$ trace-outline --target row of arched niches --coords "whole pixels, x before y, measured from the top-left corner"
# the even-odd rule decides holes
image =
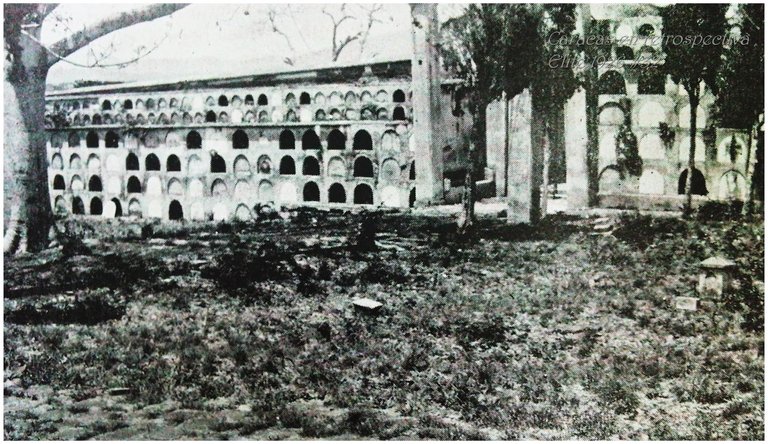
[[[359,125],[355,126],[333,127],[320,125],[312,127],[277,128],[211,128],[167,131],[158,129],[142,131],[138,130],[84,130],[54,131],[50,132],[49,147],[53,149],[72,148],[96,149],[101,148],[113,149],[118,148],[136,149],[141,148],[185,148],[190,150],[208,148],[222,149],[277,148],[281,150],[372,150],[397,153],[402,152],[413,151],[413,139],[406,125],[375,127]]]
[[[179,179],[172,179],[168,186],[168,195],[164,196],[157,194],[108,197],[98,192],[81,193],[74,195],[52,195],[53,210],[57,215],[86,215],[106,217],[143,217],[176,220],[186,219],[199,220],[222,220],[233,219],[248,220],[253,218],[262,204],[292,204],[313,205],[323,203],[334,205],[378,205],[394,207],[413,206],[415,199],[415,187],[406,192],[389,186],[376,191],[367,183],[347,184],[336,182],[325,184],[310,180],[300,184],[289,182],[276,184],[264,179],[255,186],[239,180],[231,192],[223,180],[215,179],[211,186],[211,199],[200,199],[204,194],[203,185],[193,185],[186,193]],[[253,200],[259,201],[254,205]]]
[[[358,121],[407,121],[412,119],[411,93],[406,94],[403,88],[389,88],[376,91],[362,90],[357,91],[303,92],[282,94],[274,91],[270,98],[265,94],[204,95],[200,94],[180,97],[159,97],[98,99],[59,99],[49,101],[45,124],[51,129],[69,126],[128,125],[185,125],[218,123],[223,124],[263,124],[287,122]]]

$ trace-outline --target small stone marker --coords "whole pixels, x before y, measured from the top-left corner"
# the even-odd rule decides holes
[[[736,268],[736,264],[732,261],[721,257],[710,257],[700,263],[701,272],[699,278],[697,289],[700,294],[704,295],[720,297],[730,289],[732,277],[732,271]]]
[[[127,395],[131,392],[130,388],[124,387],[118,387],[116,388],[110,388],[108,391],[108,395],[113,396]]]
[[[356,310],[359,311],[369,313],[374,313],[378,312],[380,308],[383,304],[368,298],[357,298],[352,301],[353,305],[354,305]]]
[[[677,297],[675,300],[675,305],[677,309],[682,310],[692,311],[696,311],[698,307],[698,298],[688,297]]]

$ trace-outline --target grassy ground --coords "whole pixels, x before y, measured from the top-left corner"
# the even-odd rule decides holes
[[[343,214],[300,213],[291,219],[241,225],[154,227],[119,225],[72,226],[62,247],[33,257],[5,258],[5,437],[9,439],[236,439],[372,438],[449,439],[758,439],[764,438],[763,277],[763,220],[699,222],[629,216],[617,220],[613,236],[594,236],[590,220],[554,216],[537,228],[509,227],[490,219],[481,222],[475,239],[465,243],[454,238],[449,220],[389,214],[374,219]],[[695,295],[698,262],[716,253],[732,258],[740,265],[736,291],[719,303],[715,312],[675,310],[674,297]],[[385,303],[377,315],[356,311],[350,301],[362,295]],[[369,247],[375,225],[375,249]]]

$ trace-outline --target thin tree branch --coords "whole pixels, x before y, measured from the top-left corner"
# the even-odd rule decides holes
[[[50,47],[49,51],[57,57],[49,62],[49,67],[71,54],[84,47],[95,40],[107,34],[139,23],[151,21],[155,19],[169,15],[187,6],[187,4],[153,4],[127,12],[125,12],[106,18],[93,26],[87,27],[80,31],[59,41]]]
[[[367,43],[370,33],[374,23],[381,23],[381,21],[375,16],[377,12],[381,11],[383,9],[383,5],[379,4],[372,4],[369,10],[362,6],[360,7],[367,12],[367,25],[365,30],[362,34],[362,37],[360,41],[360,55],[362,55]]]
[[[284,38],[290,49],[292,53],[295,53],[295,49],[291,42],[290,37],[283,31],[279,28],[276,22],[277,17],[278,13],[276,9],[270,8],[268,12],[268,19],[273,32],[280,35]]]
[[[54,52],[39,40],[27,32],[22,30],[22,34],[23,34],[42,47],[52,56],[56,59],[52,62],[54,63],[62,61],[75,66],[86,68],[93,68],[98,67],[102,68],[113,67],[122,67],[137,61],[153,52],[167,39],[168,35],[166,34],[158,43],[145,53],[137,55],[135,58],[121,62],[106,64],[101,64],[98,60],[92,64],[85,64],[72,61]],[[96,58],[95,54],[92,55]]]

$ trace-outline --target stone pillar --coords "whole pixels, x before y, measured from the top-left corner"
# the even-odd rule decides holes
[[[566,183],[568,206],[571,210],[588,208],[588,194],[587,141],[586,95],[584,90],[579,90],[566,102],[565,113],[565,138],[566,160]]]
[[[543,153],[540,146],[535,146],[534,141],[539,142],[542,129],[540,125],[536,125],[533,113],[531,95],[528,89],[509,100],[509,139],[508,144],[509,160],[507,176],[508,186],[507,190],[508,202],[507,219],[508,223],[533,223],[538,221],[541,216],[541,188],[543,180]]]
[[[496,196],[506,196],[507,192],[506,187],[506,177],[508,166],[506,143],[508,140],[508,121],[506,118],[506,112],[509,101],[504,99],[491,102],[486,109],[486,155],[487,167],[493,170],[496,190]]]
[[[416,186],[416,205],[436,204],[443,200],[443,157],[442,148],[439,143],[440,126],[440,96],[441,92],[439,56],[435,45],[438,43],[439,27],[436,4],[432,3],[411,4],[413,46],[414,48],[411,69],[412,77],[413,131],[415,146]]]

